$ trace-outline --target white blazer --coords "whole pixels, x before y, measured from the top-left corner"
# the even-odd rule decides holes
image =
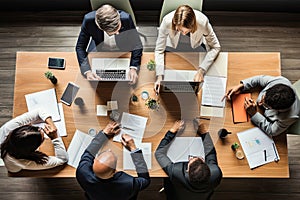
[[[197,29],[194,33],[190,33],[190,42],[192,48],[196,48],[203,43],[206,45],[207,52],[200,66],[203,70],[207,71],[212,64],[219,53],[221,49],[218,39],[208,19],[204,14],[197,10],[194,10],[196,16],[197,24]],[[168,47],[176,48],[178,44],[180,36],[180,32],[172,30],[172,21],[175,11],[172,11],[164,17],[160,26],[158,36],[156,43],[155,53],[156,71],[156,75],[164,75],[164,53],[167,45]]]

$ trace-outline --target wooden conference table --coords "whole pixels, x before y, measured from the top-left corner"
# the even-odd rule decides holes
[[[89,82],[81,76],[75,52],[17,52],[15,80],[13,118],[27,111],[26,101],[23,95],[52,88],[56,89],[57,100],[59,100],[68,82],[72,81],[79,85],[80,89],[76,97],[82,97],[84,101],[84,106],[79,106],[74,103],[70,106],[63,105],[68,136],[62,138],[67,149],[77,128],[86,133],[90,127],[102,130],[109,121],[109,116],[103,117],[96,116],[96,105],[105,105],[108,100],[118,100],[119,113],[126,112],[140,115],[148,118],[146,129],[144,135],[143,142],[152,142],[152,167],[150,171],[150,177],[165,177],[166,175],[155,159],[154,153],[160,141],[166,132],[173,124],[176,119],[184,119],[186,123],[186,128],[182,136],[196,136],[192,123],[192,119],[199,114],[201,94],[180,94],[166,93],[156,96],[153,91],[153,84],[155,80],[155,72],[148,70],[146,66],[149,60],[155,58],[153,53],[143,53],[139,81],[134,87],[120,82],[114,84],[108,83]],[[280,157],[280,161],[267,164],[250,171],[247,159],[238,160],[231,149],[231,144],[238,142],[237,133],[253,127],[250,121],[245,123],[234,124],[232,118],[231,104],[227,101],[223,118],[213,117],[209,120],[202,120],[207,124],[216,148],[219,166],[221,167],[224,177],[256,177],[289,178],[288,156],[286,134],[274,138]],[[230,51],[228,58],[227,88],[237,84],[243,79],[255,75],[280,75],[280,53],[275,52],[269,53],[245,52],[239,53]],[[188,53],[183,55],[168,53],[165,59],[165,65],[174,69],[195,69],[199,62],[198,57]],[[13,176],[71,177],[75,177],[75,168],[67,165],[58,168],[36,172],[23,171]],[[51,70],[58,79],[58,83],[54,85],[43,76],[47,70],[47,57],[61,57],[66,59],[66,70]],[[141,97],[141,91],[147,91],[152,98],[159,99],[160,105],[159,110],[149,110],[145,105],[145,101]],[[118,170],[122,170],[122,147],[120,143],[110,141],[104,148],[110,148],[118,155]],[[54,155],[53,146],[50,140],[46,140],[39,149],[49,155]],[[128,53],[115,55],[102,53],[92,53],[89,57],[129,57]],[[225,140],[221,141],[217,135],[218,130],[223,127],[232,132]],[[139,97],[137,102],[131,102],[132,93]],[[136,175],[135,171],[127,170],[129,174]],[[253,93],[252,97],[257,98],[257,93]]]

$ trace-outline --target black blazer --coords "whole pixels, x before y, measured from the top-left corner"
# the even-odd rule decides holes
[[[209,132],[201,136],[203,141],[205,154],[205,161],[208,166],[210,170],[211,174],[210,180],[208,182],[204,182],[200,184],[192,184],[189,180],[187,171],[188,162],[183,162],[173,163],[166,154],[168,150],[170,142],[174,139],[176,135],[168,131],[165,136],[161,141],[155,153],[156,158],[158,162],[165,172],[168,174],[169,178],[165,179],[164,185],[167,195],[168,199],[177,200],[187,200],[185,199],[194,200],[209,199],[213,193],[215,187],[219,185],[222,178],[222,174],[221,170],[218,165],[217,161],[216,152],[214,146],[210,137]]]
[[[95,18],[96,10],[86,14],[83,20],[80,33],[77,41],[76,48],[77,57],[80,67],[81,73],[83,74],[87,71],[91,69],[90,65],[87,58],[88,53],[87,49],[90,39],[90,37],[97,47],[97,50],[101,51],[104,39],[104,32],[98,28],[95,22]],[[130,66],[135,66],[139,70],[143,48],[140,38],[130,15],[123,11],[118,11],[120,14],[121,24],[121,28],[118,35],[115,35],[116,44],[120,51],[125,52],[131,51],[131,55]]]
[[[95,156],[99,150],[104,144],[108,139],[105,134],[101,131],[92,141],[85,151],[82,156],[78,167],[76,171],[76,177],[78,182],[85,192],[87,199],[95,200],[99,199],[104,200],[132,200],[137,198],[138,192],[146,188],[150,183],[150,179],[148,171],[147,166],[144,160],[143,155],[141,150],[131,154],[132,159],[135,165],[138,177],[133,177],[121,171],[115,173],[113,177],[109,179],[101,179],[96,176],[93,171],[92,168]]]

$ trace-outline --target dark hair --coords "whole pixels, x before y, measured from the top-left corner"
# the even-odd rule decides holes
[[[295,93],[292,88],[286,85],[282,84],[277,84],[267,90],[266,93],[265,97],[264,102],[268,105],[273,109],[284,109],[288,108],[294,103],[295,99]]]
[[[191,183],[195,183],[197,184],[201,183],[206,182],[209,180],[211,174],[209,169],[206,163],[201,160],[202,159],[197,159],[189,165],[189,170],[188,175],[189,173],[189,179]]]
[[[178,7],[175,12],[172,21],[172,30],[176,30],[176,26],[180,26],[184,27],[188,29],[191,29],[191,33],[193,33],[196,31],[197,27],[196,15],[191,7],[187,5],[182,5]]]
[[[1,158],[4,159],[7,154],[7,153],[17,159],[24,159],[31,160],[37,163],[38,164],[44,164],[48,161],[48,156],[45,154],[36,150],[41,144],[43,141],[43,139],[40,132],[38,127],[35,127],[30,125],[26,125],[17,128],[10,132],[6,139],[4,141],[1,145]]]

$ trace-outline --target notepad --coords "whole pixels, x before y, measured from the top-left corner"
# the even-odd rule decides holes
[[[135,145],[142,150],[143,156],[146,163],[148,169],[151,169],[152,164],[151,162],[151,158],[152,154],[151,147],[152,146],[151,143],[140,143]],[[136,168],[133,162],[130,154],[131,154],[124,146],[123,149],[123,169],[126,170],[136,170]]]
[[[244,107],[245,98],[251,98],[251,93],[242,93],[244,94],[240,94],[232,96],[232,102],[231,100],[232,108],[233,122],[236,123],[247,122],[248,120],[248,116],[246,111]]]

